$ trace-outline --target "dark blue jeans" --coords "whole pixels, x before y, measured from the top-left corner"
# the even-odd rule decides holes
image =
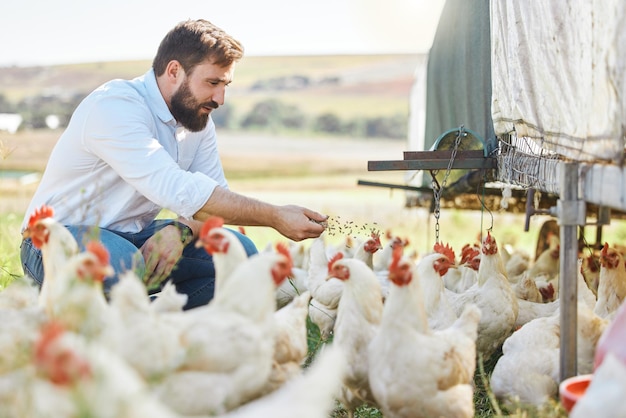
[[[84,244],[88,238],[97,237],[108,250],[111,256],[111,264],[115,271],[115,276],[106,279],[104,283],[104,290],[107,297],[112,286],[119,281],[119,274],[129,269],[133,269],[139,277],[143,277],[145,270],[145,263],[139,249],[145,241],[165,226],[173,224],[173,220],[163,220],[156,220],[145,229],[137,233],[124,233],[91,226],[75,225],[67,226],[78,242],[80,250],[84,252]],[[167,280],[171,280],[175,285],[178,292],[188,295],[188,300],[185,309],[189,309],[206,304],[213,298],[214,292],[215,271],[212,257],[201,247],[196,249],[194,240],[184,248],[182,255]],[[24,272],[33,278],[40,286],[43,282],[44,276],[41,251],[34,246],[29,238],[21,243],[21,260]],[[256,246],[249,238],[238,231],[231,230],[239,237],[249,257],[258,252]]]

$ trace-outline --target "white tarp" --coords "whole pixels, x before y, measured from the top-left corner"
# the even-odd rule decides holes
[[[497,136],[515,131],[517,136],[533,138],[541,149],[549,150],[572,160],[581,161],[606,160],[619,163],[623,160],[626,117],[626,0],[579,0],[557,1],[491,0],[491,20],[492,116]]]

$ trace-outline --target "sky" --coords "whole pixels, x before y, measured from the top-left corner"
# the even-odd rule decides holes
[[[0,17],[0,66],[34,66],[104,61],[151,60],[163,36],[181,20],[202,18],[209,20],[243,43],[246,56],[283,55],[368,54],[422,53],[428,52],[445,0],[164,0],[21,0],[4,3]]]

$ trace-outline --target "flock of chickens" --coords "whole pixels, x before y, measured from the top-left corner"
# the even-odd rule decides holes
[[[44,206],[31,215],[26,234],[41,251],[46,280],[40,290],[27,275],[11,283],[0,294],[0,416],[5,417],[230,417],[328,417],[338,400],[351,417],[362,404],[378,408],[385,417],[474,417],[473,380],[478,356],[485,358],[503,350],[490,377],[491,390],[502,402],[540,406],[558,396],[560,331],[558,239],[534,262],[524,253],[500,248],[489,231],[481,243],[464,246],[458,261],[453,249],[438,242],[431,253],[419,257],[406,253],[407,240],[387,234],[384,246],[378,233],[362,239],[348,237],[345,244],[330,244],[323,235],[307,245],[281,242],[248,259],[239,241],[217,217],[206,220],[196,244],[212,254],[216,270],[215,297],[207,306],[183,311],[186,300],[169,282],[152,301],[141,279],[128,270],[105,299],[101,282],[112,273],[107,250],[97,241],[87,243],[83,252],[67,229],[55,221],[53,209]],[[626,389],[625,377],[615,377],[614,369],[626,367],[611,353],[610,346],[603,346],[604,364],[593,363],[603,333],[618,316],[626,291],[626,266],[621,252],[605,244],[596,262],[581,259],[578,274],[578,370],[580,374],[597,372],[589,392],[602,391],[602,384],[618,389],[614,400],[605,394],[601,402],[583,401],[585,412],[575,416],[600,416],[603,409],[624,411],[620,397]],[[308,356],[307,320],[316,324],[325,343],[315,355],[311,364],[305,367]]]

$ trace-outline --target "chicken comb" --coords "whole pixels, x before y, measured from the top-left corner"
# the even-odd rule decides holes
[[[603,256],[607,256],[609,247],[608,241],[607,243],[606,241],[601,251],[601,255]]]
[[[203,224],[199,233],[199,237],[204,237],[208,234],[211,229],[221,227],[224,225],[224,220],[222,217],[216,216],[212,216],[208,218],[207,218]]]
[[[343,253],[339,252],[329,259],[328,266],[328,271],[330,272],[332,269],[333,264],[337,261],[343,258]]]
[[[389,266],[389,270],[391,270],[395,269],[398,265],[403,255],[404,251],[404,247],[401,245],[395,245],[392,250],[392,256],[391,261]]]
[[[56,321],[50,321],[42,326],[40,333],[40,337],[37,342],[35,346],[34,354],[36,359],[39,360],[43,357],[48,346],[55,340],[65,332],[65,328],[60,322]]]
[[[469,247],[467,250],[462,253],[460,263],[461,261],[461,264],[465,263],[473,259],[480,254],[479,250],[475,248]]]
[[[277,252],[291,259],[291,254],[289,250],[289,248],[287,244],[283,242],[277,242],[275,246]]]
[[[376,231],[372,231],[371,236],[371,238],[375,240],[377,244],[381,244],[380,237],[380,232]]]
[[[29,229],[33,227],[35,223],[42,219],[48,218],[52,218],[54,215],[54,211],[52,207],[43,204],[40,208],[36,209],[29,219],[28,225]]]
[[[461,256],[462,256],[467,253],[471,253],[472,251],[476,249],[474,245],[473,247],[470,243],[466,243],[462,248],[461,252]]]
[[[455,260],[455,254],[452,248],[447,243],[445,246],[439,242],[438,242],[434,244],[434,251],[441,254],[446,256],[450,262],[454,262]]]
[[[109,264],[110,260],[110,253],[102,243],[98,241],[91,241],[86,244],[86,250],[95,255],[101,264],[105,265]]]

